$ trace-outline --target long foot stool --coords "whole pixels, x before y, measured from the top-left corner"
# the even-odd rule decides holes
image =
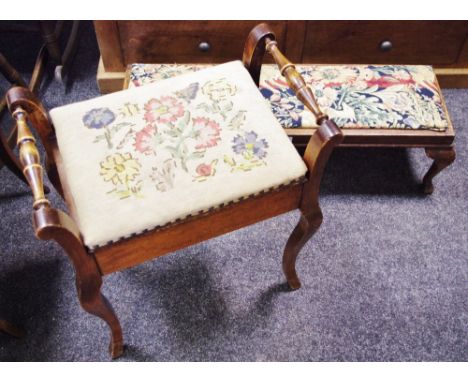
[[[433,192],[433,178],[455,160],[454,139],[454,130],[436,77],[432,67],[417,65],[303,65],[296,67],[311,88],[322,110],[343,129],[344,138],[340,146],[353,147],[397,147],[424,148],[427,156],[434,161],[422,180],[422,189],[427,195]],[[312,114],[296,97],[275,65],[263,65],[259,84],[262,95],[268,100],[275,115],[298,149],[302,149],[318,127]],[[124,88],[135,87],[200,70],[209,66],[197,64],[137,64],[128,67]]]

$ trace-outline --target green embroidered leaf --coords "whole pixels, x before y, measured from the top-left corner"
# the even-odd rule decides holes
[[[183,158],[181,158],[181,165],[182,169],[186,172],[189,172],[186,164],[186,160]]]
[[[173,138],[175,138],[179,137],[180,133],[180,130],[176,129],[169,129],[163,132]]]
[[[211,106],[206,103],[202,103],[197,106],[197,109],[203,109],[204,111],[212,113],[217,111]]]
[[[181,156],[186,157],[189,151],[185,142],[186,141],[182,141],[179,146],[179,152]]]
[[[170,146],[166,146],[165,149],[167,149],[171,154],[174,158],[179,158],[180,154],[179,156],[179,150],[177,148]]]
[[[101,141],[106,139],[105,135],[100,135],[96,136],[93,142],[93,143],[97,143]]]
[[[112,132],[117,132],[122,128],[127,126],[131,126],[135,125],[127,122],[123,122],[118,124],[117,124],[113,126],[110,130]]]
[[[229,102],[223,102],[220,107],[219,105],[220,111],[221,109],[223,113],[226,113],[232,110],[233,108],[233,104],[230,100]]]
[[[239,130],[242,126],[244,123],[246,119],[246,111],[242,110],[240,110],[231,120],[228,125],[230,129],[235,130]]]
[[[122,139],[120,143],[118,144],[117,149],[121,149],[131,140],[135,133],[136,132],[132,129],[134,128],[130,128],[130,129],[125,135]],[[133,127],[133,124],[132,125]]]
[[[188,156],[187,160],[192,159],[200,159],[204,157],[205,153],[205,151],[195,151]]]
[[[256,167],[262,166],[266,163],[262,161],[250,161],[252,162],[242,163],[235,167],[235,170],[240,171],[249,171]]]
[[[159,133],[155,133],[153,137],[152,138],[152,143],[153,147],[157,147],[162,143],[164,142],[164,137]]]
[[[176,127],[178,130],[183,131],[188,124],[190,120],[190,112],[188,111],[186,111],[183,117],[183,118],[180,119],[177,124]]]

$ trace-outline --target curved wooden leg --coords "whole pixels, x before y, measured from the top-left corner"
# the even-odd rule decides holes
[[[301,212],[300,220],[289,238],[284,251],[283,258],[283,270],[290,288],[294,290],[300,288],[301,284],[297,275],[295,267],[296,260],[300,251],[310,238],[311,238],[321,225],[323,218],[320,208],[317,205],[317,209],[313,213],[305,214]]]
[[[122,330],[118,319],[111,305],[101,292],[102,280],[102,276],[94,257],[86,251],[80,237],[79,231],[71,218],[63,212],[52,208],[47,207],[33,211],[33,221],[36,234],[40,239],[47,240],[55,240],[66,252],[70,258],[74,266],[76,275],[76,284],[79,300],[83,309],[89,313],[98,317],[107,323],[111,331],[110,351],[112,358],[116,358],[123,354],[123,341]]]
[[[10,335],[17,338],[20,338],[24,336],[24,334],[23,330],[19,328],[5,320],[0,320],[0,331],[1,331]]]
[[[455,151],[453,147],[445,147],[443,148],[425,148],[426,155],[430,158],[434,160],[431,166],[425,175],[422,184],[423,188],[423,192],[427,194],[431,194],[434,189],[432,180],[440,172],[451,164],[452,164],[455,159],[456,155]]]
[[[100,318],[107,323],[111,331],[111,341],[109,346],[109,350],[112,358],[116,358],[122,355],[123,351],[123,339],[122,330],[118,319],[111,305],[105,296],[101,293],[102,277],[94,273],[90,278],[88,274],[82,278],[77,271],[76,284],[79,298],[81,305],[87,312]]]

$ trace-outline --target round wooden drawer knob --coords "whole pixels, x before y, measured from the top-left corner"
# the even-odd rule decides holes
[[[204,41],[200,43],[198,47],[201,52],[207,52],[211,49],[211,45],[208,42]]]
[[[393,46],[392,42],[388,40],[384,40],[386,41],[382,41],[380,45],[380,50],[383,52],[387,52],[391,50],[392,50]]]

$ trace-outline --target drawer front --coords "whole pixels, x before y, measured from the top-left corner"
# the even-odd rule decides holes
[[[331,21],[308,21],[302,61],[310,63],[337,63],[416,64],[449,65],[456,62],[468,32],[468,22],[464,21],[345,21],[341,22]]]
[[[148,63],[219,63],[242,58],[243,49],[248,33],[259,21],[118,21],[118,27],[124,62],[128,64],[137,62]],[[280,21],[268,22],[275,31],[280,45],[284,45],[286,22]]]

